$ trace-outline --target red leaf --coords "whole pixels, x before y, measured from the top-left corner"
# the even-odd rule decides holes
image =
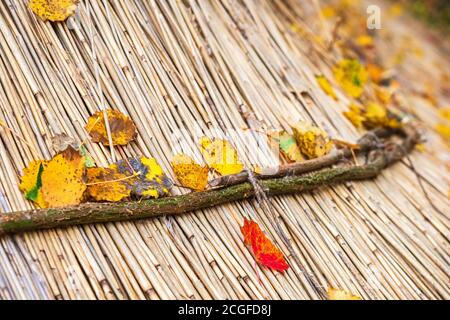
[[[244,237],[244,243],[252,248],[253,253],[257,262],[262,265],[274,270],[281,272],[283,272],[289,268],[282,253],[265,235],[262,231],[257,223],[251,220],[245,219],[243,227],[241,227],[241,231]]]

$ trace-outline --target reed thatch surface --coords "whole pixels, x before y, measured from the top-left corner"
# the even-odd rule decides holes
[[[342,185],[306,194],[274,198],[271,216],[253,201],[245,201],[175,217],[36,232],[0,239],[0,298],[5,299],[223,299],[321,299],[323,290],[330,286],[346,289],[366,299],[450,299],[449,272],[449,146],[431,129],[439,120],[436,105],[450,105],[449,98],[438,91],[449,78],[449,52],[443,41],[432,38],[423,26],[405,16],[396,18],[385,17],[377,46],[382,63],[389,66],[400,51],[404,61],[394,69],[402,89],[402,99],[427,129],[425,151],[412,153],[411,159],[435,208],[430,205],[408,161],[397,164],[375,180]],[[76,16],[63,23],[44,23],[26,8],[27,0],[1,0],[0,5],[0,118],[11,130],[0,128],[0,212],[4,213],[32,208],[18,189],[20,173],[30,160],[53,156],[51,136],[63,132],[84,142],[100,166],[114,159],[141,154],[155,157],[173,178],[169,162],[175,151],[198,152],[194,138],[197,128],[219,128],[218,132],[249,127],[238,108],[243,105],[269,126],[289,128],[289,123],[300,119],[313,121],[336,137],[353,142],[361,134],[342,115],[349,103],[345,95],[338,91],[338,102],[326,96],[315,82],[314,74],[322,73],[331,78],[331,66],[344,55],[336,48],[329,49],[312,40],[314,34],[330,40],[334,26],[318,16],[320,1],[196,0],[106,0],[81,1]],[[83,127],[88,117],[102,106],[112,107],[130,115],[137,124],[139,137],[135,144],[113,150],[89,142]],[[240,228],[244,215],[256,219],[287,257],[291,268],[283,275],[255,265],[253,257],[243,243]],[[255,152],[240,155],[246,163],[275,161],[269,154],[257,160]],[[238,149],[255,142],[236,135],[232,141]],[[289,237],[289,246],[281,239],[277,228],[282,228]],[[178,128],[185,130],[180,140],[172,139]],[[359,8],[363,15],[366,7],[362,2]],[[389,12],[381,2],[382,12]],[[187,192],[178,188],[174,193]]]

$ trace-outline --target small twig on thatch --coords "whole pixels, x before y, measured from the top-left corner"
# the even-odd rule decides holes
[[[165,215],[175,215],[215,206],[226,203],[255,197],[255,191],[251,183],[246,182],[239,184],[217,189],[158,199],[147,200],[138,202],[108,203],[88,203],[73,207],[34,210],[0,215],[0,234],[16,233],[25,231],[85,224],[130,220],[154,217]],[[341,182],[373,178],[389,165],[401,159],[411,151],[420,139],[418,132],[413,127],[406,127],[401,130],[394,131],[402,136],[401,142],[390,142],[385,144],[383,148],[372,149],[369,153],[367,164],[360,166],[339,167],[318,171],[302,176],[289,176],[264,180],[259,182],[269,196],[298,193],[311,190],[323,186],[328,186]],[[383,136],[381,130],[375,136]]]
[[[352,151],[348,148],[333,150],[330,154],[317,158],[301,162],[283,165],[276,167],[263,169],[263,172],[255,175],[259,180],[278,178],[291,175],[293,176],[307,173],[331,166],[337,163],[344,158],[352,157],[353,155]],[[391,129],[382,129],[380,128],[367,133],[357,141],[358,150],[353,150],[357,153],[366,153],[372,150],[379,148],[379,139],[386,137],[395,133],[403,134],[399,130]],[[237,174],[222,176],[208,182],[210,188],[224,187],[238,184],[246,182],[248,179],[248,171],[243,171]]]

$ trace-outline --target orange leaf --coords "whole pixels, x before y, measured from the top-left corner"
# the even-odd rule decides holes
[[[84,193],[86,189],[86,185],[84,180],[85,174],[85,158],[77,151],[73,147],[69,146],[67,149],[61,152],[48,162],[42,174],[42,194],[43,198],[49,207],[62,207],[80,204],[84,197]]]
[[[245,219],[244,224],[241,228],[241,231],[244,237],[244,243],[252,248],[253,253],[257,262],[262,265],[274,270],[281,272],[286,271],[289,267],[282,253],[265,235],[260,228],[258,224],[254,221]]]

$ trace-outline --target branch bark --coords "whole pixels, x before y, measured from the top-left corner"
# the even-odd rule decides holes
[[[46,209],[39,209],[0,215],[0,235],[16,233],[27,231],[94,223],[100,223],[150,218],[165,215],[175,215],[216,206],[222,204],[251,198],[255,195],[253,187],[250,183],[245,182],[234,185],[202,192],[194,192],[189,194],[136,202],[112,203],[88,203],[73,207]],[[388,142],[381,148],[374,149],[369,152],[367,164],[360,166],[350,166],[325,169],[302,176],[291,176],[262,180],[261,185],[269,196],[300,193],[321,187],[347,181],[360,180],[374,178],[387,166],[401,159],[414,148],[420,137],[416,130],[411,127],[406,127],[398,132],[403,138],[398,142]]]
[[[351,157],[353,154],[350,149],[346,148],[334,150],[329,154],[322,157],[308,160],[302,162],[283,165],[277,167],[264,169],[264,173],[256,174],[254,176],[260,180],[277,178],[289,175],[300,175],[321,169],[336,164],[343,159]],[[370,131],[364,135],[357,141],[358,150],[354,150],[355,154],[366,153],[380,147],[380,139],[390,136],[396,133],[404,136],[404,133],[396,129],[390,129],[381,128]],[[222,176],[212,180],[208,184],[211,188],[224,187],[246,182],[248,179],[248,171],[244,171],[237,174]]]

